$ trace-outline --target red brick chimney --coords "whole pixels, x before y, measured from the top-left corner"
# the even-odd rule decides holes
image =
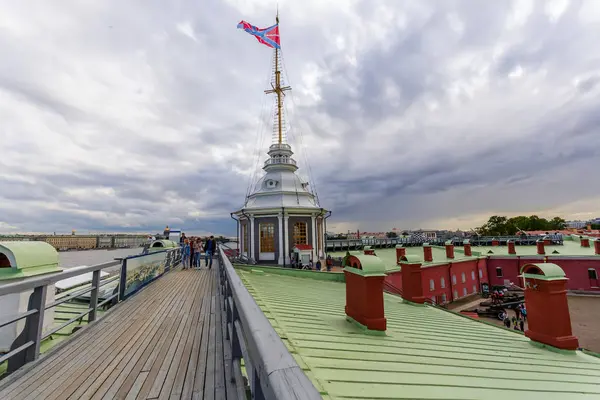
[[[369,330],[376,331],[386,331],[386,319],[384,313],[383,286],[386,268],[384,263],[379,257],[370,255],[348,255],[344,269],[346,288],[346,302],[345,311],[348,319],[355,322]]]
[[[401,265],[402,279],[402,296],[404,300],[415,303],[419,303],[421,304],[425,302],[425,298],[423,295],[421,264],[418,259],[418,257],[408,255],[402,257]]]
[[[471,245],[469,240],[464,240],[463,243],[464,255],[467,256],[472,256],[472,252]]]
[[[454,258],[454,246],[451,240],[445,242],[446,257],[452,259]]]
[[[528,329],[524,334],[532,340],[561,349],[574,350],[578,349],[578,340],[572,333],[571,323],[566,293],[567,279],[563,270],[558,265],[551,263],[541,263],[537,264],[526,264],[520,269],[525,282],[525,301],[527,312]]]
[[[589,238],[587,237],[581,237],[581,247],[586,247],[586,248],[590,247],[589,240]]]
[[[365,246],[363,250],[365,255],[370,255],[374,256],[375,254],[374,248],[373,250],[371,247],[372,246]]]
[[[545,246],[553,245],[552,244],[552,240],[550,238],[544,237],[543,241]]]
[[[515,244],[514,240],[508,240],[507,242],[508,250],[508,254],[512,255],[516,254]]]
[[[427,262],[431,262],[433,261],[432,250],[431,246],[427,243],[423,243],[424,261]]]
[[[596,238],[595,240],[594,238],[594,243],[595,253],[596,255],[600,255],[600,238]]]
[[[396,245],[395,250],[396,248],[396,254],[397,264],[400,264],[401,257],[405,255],[406,253],[406,248],[405,248],[401,245]]]
[[[540,255],[544,255],[545,253],[544,241],[542,240],[537,240],[536,242],[537,250],[537,254]]]

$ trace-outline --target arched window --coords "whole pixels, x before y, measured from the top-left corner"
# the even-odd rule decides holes
[[[458,299],[458,291],[456,290],[454,290],[454,298],[455,300]]]
[[[0,254],[0,268],[11,268],[11,266],[10,262],[8,258],[5,254],[1,253]]]
[[[303,244],[307,244],[307,224],[304,222],[297,222],[294,224],[293,237],[294,245]]]
[[[445,293],[443,293],[442,296],[442,303],[446,303],[447,299],[447,297]]]
[[[462,283],[465,283],[466,281],[466,276],[464,272],[461,273]]]
[[[434,291],[435,289],[435,283],[433,279],[430,279],[430,291]]]
[[[445,278],[443,277],[441,277],[440,282],[440,286],[441,288],[445,288]]]
[[[472,293],[476,293],[477,291],[476,285],[473,285],[472,288],[472,290],[473,288]]]
[[[475,272],[473,271],[471,271],[471,274],[472,280],[475,280]]]
[[[273,253],[275,250],[275,225],[272,223],[259,223],[260,239],[260,253]]]
[[[467,288],[463,288],[463,296],[467,296]]]
[[[483,274],[482,269],[477,270],[479,271],[479,277],[480,279],[483,278]]]
[[[456,285],[456,276],[454,275],[452,275],[452,281],[453,285]]]

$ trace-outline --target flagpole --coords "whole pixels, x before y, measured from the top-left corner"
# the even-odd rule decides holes
[[[282,94],[280,82],[279,57],[278,50],[276,47],[275,52],[275,60],[276,88],[278,107],[278,142],[281,146],[282,142]],[[277,3],[277,8],[276,21],[277,25],[279,24],[278,5]]]

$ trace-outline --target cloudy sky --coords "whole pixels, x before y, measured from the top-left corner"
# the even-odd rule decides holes
[[[279,0],[283,54],[293,92],[287,99],[292,130],[289,135],[305,175],[307,159],[322,205],[333,210],[328,229],[386,230],[393,228],[469,228],[481,224],[490,214],[558,214],[578,220],[600,215],[600,1],[519,1]],[[256,165],[256,148],[270,145],[270,127],[260,123],[271,109],[271,100],[264,97],[273,53],[235,26],[243,19],[261,27],[273,24],[277,0],[71,1],[0,0],[0,231],[141,231],[161,229],[166,224],[191,231],[231,234],[236,228],[228,213],[241,206]]]

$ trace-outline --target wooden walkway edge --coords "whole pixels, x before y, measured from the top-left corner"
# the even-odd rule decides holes
[[[0,382],[0,399],[205,399],[238,400],[230,374],[231,356],[225,335],[221,297],[218,291],[218,260],[214,261],[212,270],[176,270],[168,273],[110,311],[101,319],[78,332],[63,345],[58,346],[40,359]]]

